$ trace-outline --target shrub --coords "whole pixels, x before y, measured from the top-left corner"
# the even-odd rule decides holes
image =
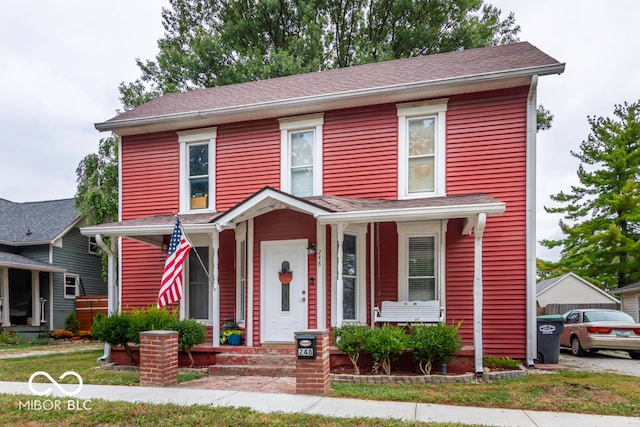
[[[91,339],[92,337],[92,332],[87,330],[81,330],[78,332],[78,336],[83,339]]]
[[[7,330],[0,332],[0,344],[7,345],[14,345],[18,344],[20,340],[19,336],[16,332],[8,330]]]
[[[186,352],[191,362],[191,367],[194,367],[194,360],[190,351],[193,346],[203,343],[206,337],[206,331],[204,326],[200,323],[193,319],[183,319],[185,320],[175,321],[173,325],[169,325],[169,329],[179,331],[178,345],[179,349]]]
[[[458,330],[462,322],[460,322],[456,325],[448,325],[442,322],[436,325],[430,326],[419,325],[411,328],[411,345],[414,357],[419,363],[419,369],[425,375],[429,375],[434,363],[447,364],[462,347]]]
[[[53,331],[52,335],[54,339],[58,340],[63,339],[70,339],[74,337],[74,333],[71,331],[64,329],[58,329],[54,331]]]
[[[76,314],[73,310],[65,319],[64,324],[64,329],[73,333],[73,335],[77,335],[79,330],[80,330],[80,323],[77,319]]]
[[[389,375],[391,372],[391,362],[395,360],[401,356],[408,345],[408,336],[405,332],[404,328],[390,326],[386,324],[384,326],[371,330],[367,337],[364,350],[373,356],[374,362],[373,370],[376,374],[381,367],[384,374]]]
[[[137,362],[134,357],[129,346],[131,331],[131,322],[132,316],[127,313],[116,312],[118,313],[112,313],[107,317],[100,315],[95,316],[92,328],[93,337],[104,342],[114,345],[122,345],[132,364],[137,366]]]
[[[489,355],[483,358],[483,366],[492,369],[508,369],[515,370],[520,369],[520,363],[518,360],[512,359],[508,357],[494,357]]]
[[[344,324],[341,326],[337,327],[333,330],[333,334],[336,340],[336,348],[343,353],[347,354],[353,365],[354,370],[354,374],[359,375],[360,371],[358,365],[359,353],[364,350],[367,338],[372,329],[369,326],[356,324]]]
[[[151,306],[146,308],[132,310],[132,311],[128,313],[131,319],[129,342],[139,344],[140,340],[140,333],[145,331],[156,330],[171,330],[177,319],[177,312],[174,310],[170,311],[165,308],[159,308]]]

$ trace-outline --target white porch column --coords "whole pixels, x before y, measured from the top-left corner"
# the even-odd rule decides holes
[[[474,281],[473,286],[474,308],[474,343],[475,371],[478,374],[483,372],[483,347],[482,338],[483,328],[482,324],[483,306],[483,290],[482,267],[483,262],[482,251],[482,238],[486,222],[486,213],[479,213],[477,219],[474,236]]]
[[[336,252],[337,260],[336,300],[336,326],[341,326],[343,321],[343,297],[344,293],[343,286],[343,250],[344,234],[345,224],[340,222],[337,226],[337,254]]]
[[[213,329],[212,328],[213,336],[213,341],[212,343],[213,347],[220,347],[220,305],[219,284],[218,280],[219,274],[219,257],[218,253],[219,249],[219,231],[217,230],[212,233],[213,264],[213,287],[212,292],[213,296],[212,307],[213,311],[212,315]]]
[[[326,328],[327,308],[326,298],[327,292],[327,284],[325,274],[326,270],[323,265],[323,258],[326,248],[326,226],[316,222],[316,262],[317,266],[316,275],[316,296],[317,294],[316,304],[317,310],[316,329],[322,329]]]
[[[254,306],[253,308],[254,301],[253,297],[254,283],[254,276],[253,272],[254,260],[254,252],[253,248],[254,242],[254,219],[250,218],[247,222],[247,257],[246,261],[247,273],[247,303],[245,313],[245,322],[246,346],[251,347],[253,346],[253,324]]]
[[[1,288],[0,293],[1,298],[0,303],[2,306],[2,311],[1,315],[2,317],[0,320],[3,326],[10,326],[9,294],[9,268],[5,267],[0,269],[1,276],[0,281]]]
[[[40,288],[39,271],[31,270],[32,294],[32,307],[31,326],[39,326],[40,324],[40,294]]]

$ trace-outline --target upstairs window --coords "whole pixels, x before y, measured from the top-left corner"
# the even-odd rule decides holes
[[[80,276],[73,274],[64,274],[64,281],[65,284],[64,289],[64,299],[75,299],[79,294],[79,288]]]
[[[280,119],[281,139],[281,190],[300,197],[318,195],[322,194],[322,136],[323,114],[316,114],[307,116]]]
[[[445,195],[445,132],[447,100],[440,100],[430,102],[401,104],[397,105],[399,145],[398,180],[398,198],[403,199]]]
[[[215,210],[215,181],[215,152],[216,128],[210,128],[178,133],[181,150],[181,204],[180,208],[181,212],[187,212],[203,210]]]

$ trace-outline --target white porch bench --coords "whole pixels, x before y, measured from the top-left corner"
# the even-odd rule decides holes
[[[438,323],[444,321],[444,308],[440,307],[439,300],[432,300],[430,301],[382,301],[381,309],[374,307],[374,323]]]

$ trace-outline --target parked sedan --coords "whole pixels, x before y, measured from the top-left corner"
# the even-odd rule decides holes
[[[573,356],[584,356],[586,351],[609,350],[626,350],[633,359],[640,359],[640,323],[636,323],[628,314],[617,310],[595,309],[575,309],[564,314],[565,320],[564,330],[560,336],[560,346],[570,348]]]

